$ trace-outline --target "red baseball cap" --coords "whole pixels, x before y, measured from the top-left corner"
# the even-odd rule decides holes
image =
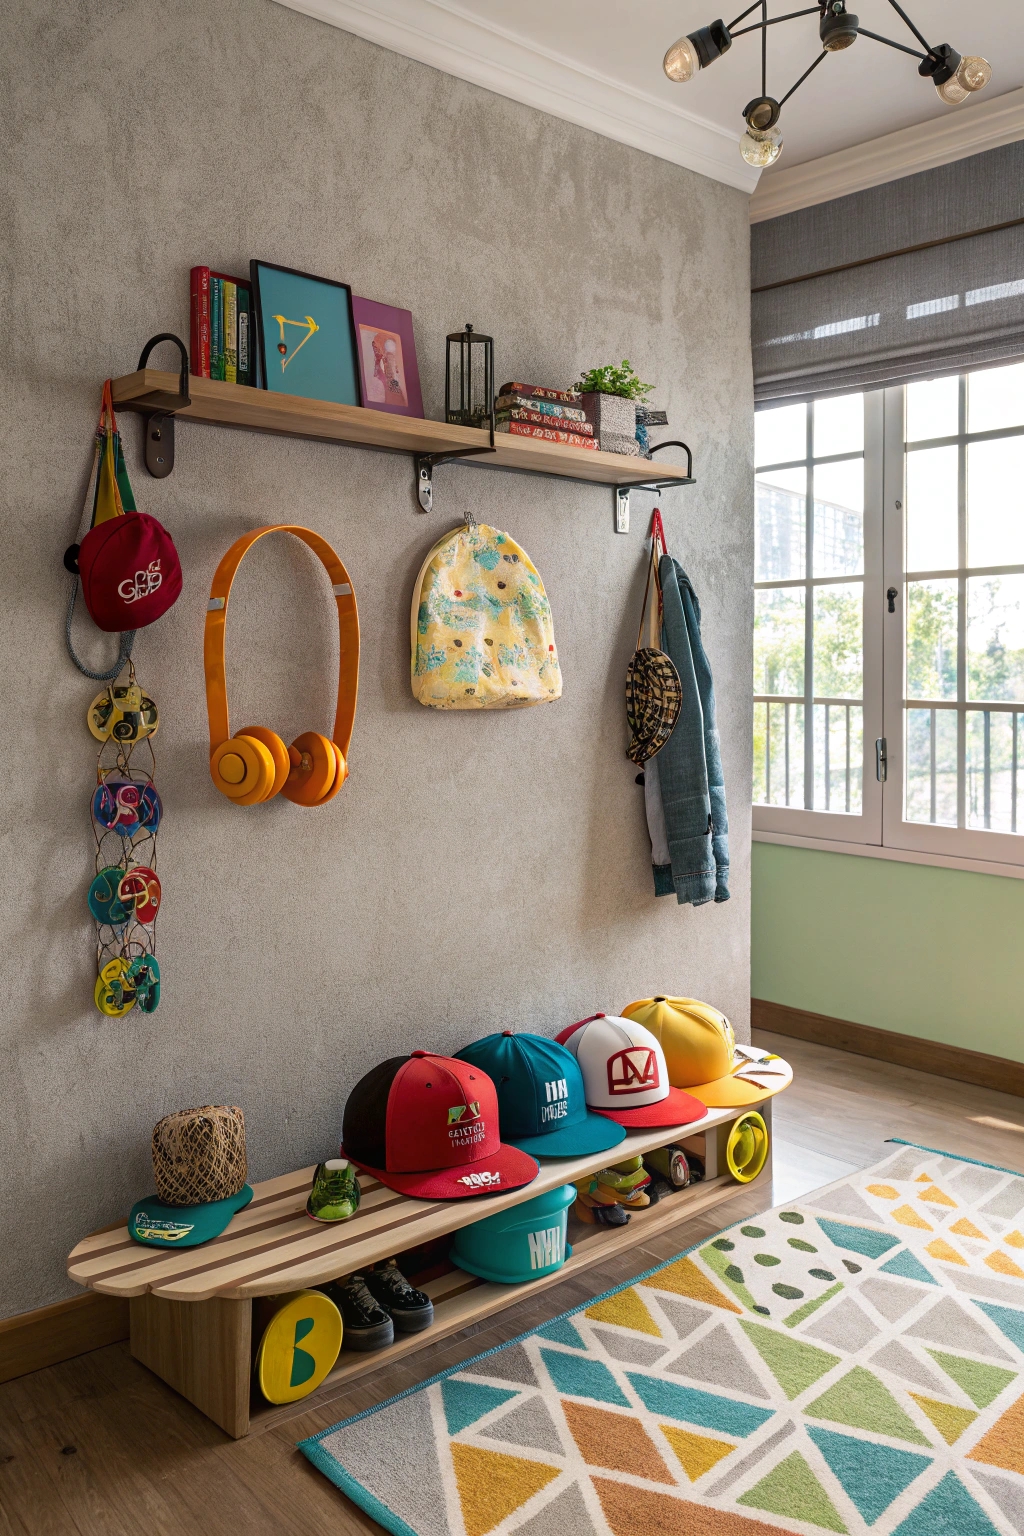
[[[704,1118],[708,1109],[699,1099],[670,1085],[664,1053],[658,1040],[647,1028],[628,1018],[598,1014],[562,1030],[555,1038],[575,1055],[583,1076],[588,1108],[628,1128],[658,1128],[688,1124]]]
[[[342,1155],[395,1191],[423,1199],[455,1199],[514,1190],[532,1182],[540,1169],[533,1157],[500,1142],[497,1094],[491,1078],[468,1062],[417,1050],[409,1056],[392,1057],[372,1069],[354,1086],[344,1109]]]
[[[183,587],[180,562],[171,536],[157,519],[147,514],[128,511],[99,523],[84,536],[77,555],[82,587],[82,594],[91,617],[101,630],[112,632],[136,630],[155,621],[174,604]]]

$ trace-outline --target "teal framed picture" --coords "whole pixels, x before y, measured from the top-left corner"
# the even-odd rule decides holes
[[[256,318],[256,340],[262,387],[268,391],[358,406],[361,402],[350,285],[266,262],[252,260],[250,268]]]

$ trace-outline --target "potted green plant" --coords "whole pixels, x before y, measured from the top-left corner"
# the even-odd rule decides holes
[[[629,360],[623,360],[620,368],[611,365],[591,369],[584,373],[574,387],[581,395],[581,404],[603,450],[636,456],[641,452],[636,436],[636,403],[642,403],[655,387],[641,381]]]

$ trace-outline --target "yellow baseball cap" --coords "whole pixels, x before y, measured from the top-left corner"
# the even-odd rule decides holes
[[[671,1084],[684,1089],[709,1108],[740,1107],[755,1104],[789,1085],[793,1071],[781,1059],[745,1046],[736,1047],[732,1024],[720,1010],[693,998],[660,996],[635,1002],[622,1010],[622,1015],[643,1024],[661,1043]]]

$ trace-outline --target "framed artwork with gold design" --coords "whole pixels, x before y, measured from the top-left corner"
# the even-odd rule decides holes
[[[253,259],[250,264],[255,312],[256,345],[263,388],[273,392],[352,405],[361,404],[351,290],[348,284]]]

